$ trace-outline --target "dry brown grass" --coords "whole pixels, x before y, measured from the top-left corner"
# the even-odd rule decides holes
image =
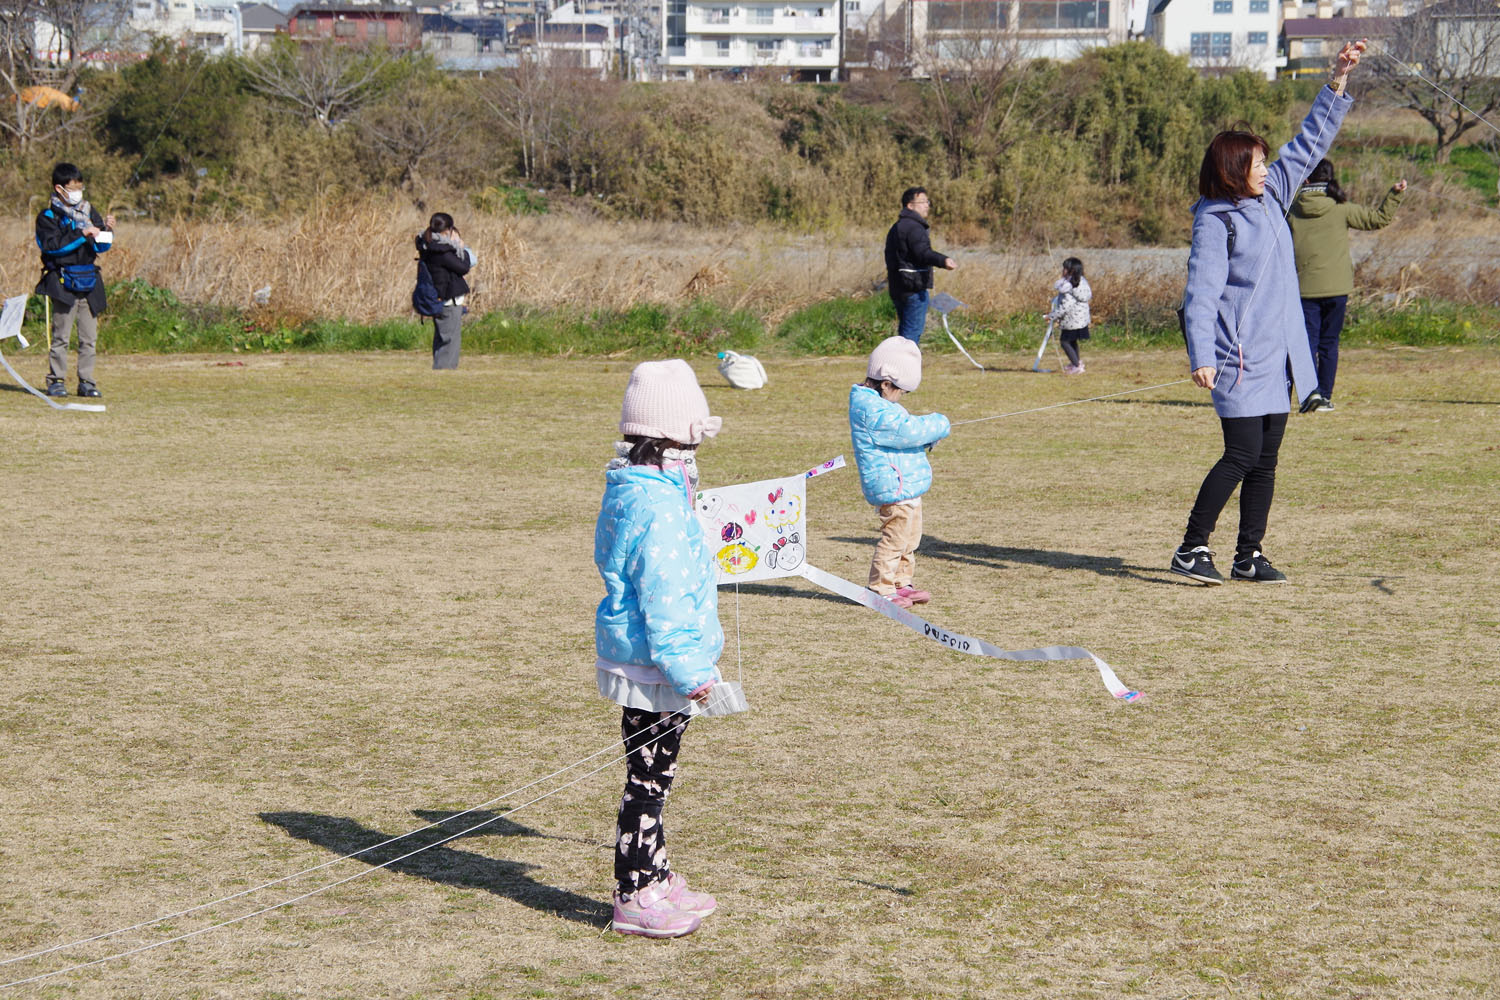
[[[774,324],[794,310],[832,296],[866,294],[884,280],[882,230],[847,230],[815,235],[752,227],[715,230],[661,222],[610,222],[569,214],[510,219],[459,213],[465,237],[480,253],[472,307],[480,311],[513,306],[621,309],[643,303],[679,303],[701,297],[761,314]],[[372,321],[410,314],[411,239],[427,218],[408,204],[396,201],[325,210],[290,222],[193,222],[169,226],[125,222],[105,264],[110,279],[139,278],[193,302],[247,307],[255,290],[269,284],[273,314],[289,323],[316,315]],[[1180,296],[1185,250],[1144,248],[1117,250],[1056,247],[1051,254],[952,245],[939,224],[934,241],[960,261],[960,270],[941,276],[940,286],[983,313],[1008,315],[1042,309],[1063,256],[1079,254],[1100,294],[1101,320],[1122,307],[1159,305]],[[1493,234],[1494,213],[1466,203],[1463,190],[1449,187],[1413,194],[1396,225],[1378,236],[1355,236],[1362,290],[1374,294],[1412,287],[1416,266],[1422,290],[1459,301],[1496,301],[1493,260],[1500,246]],[[36,255],[29,221],[0,220],[0,279],[10,295],[35,283]]]
[[[1293,419],[1267,549],[1294,580],[1288,588],[1178,585],[1162,568],[1219,434],[1200,394],[1186,387],[960,429],[937,450],[919,578],[935,592],[932,620],[1011,646],[1074,641],[1101,652],[1148,701],[1115,705],[1084,664],[995,665],[946,651],[875,615],[797,584],[745,588],[738,603],[749,715],[692,725],[670,814],[673,862],[722,903],[694,938],[662,944],[603,935],[618,767],[454,844],[272,915],[14,995],[89,998],[703,998],[1302,998],[1456,1000],[1500,992],[1496,718],[1500,713],[1500,588],[1494,570],[1500,358],[1494,350],[1349,350],[1336,413]],[[0,957],[92,934],[284,875],[528,781],[611,741],[618,714],[592,691],[593,520],[627,362],[486,357],[434,374],[420,355],[336,356],[105,358],[106,415],[56,414],[18,393],[0,392],[8,550],[1,568],[0,757],[7,803],[0,813]],[[703,372],[726,431],[702,455],[710,483],[787,474],[847,449],[844,401],[861,360],[777,362],[767,391],[737,394]],[[1182,377],[1180,353],[1093,351],[1085,379],[1031,375],[1029,355],[982,356],[994,373],[934,358],[913,405],[967,418]],[[852,580],[866,569],[876,525],[848,470],[811,483],[811,560]],[[734,666],[735,600],[721,606]]]

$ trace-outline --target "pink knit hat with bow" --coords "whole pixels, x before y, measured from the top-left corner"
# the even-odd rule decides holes
[[[621,434],[666,439],[682,444],[696,446],[706,438],[716,436],[722,425],[722,418],[710,415],[707,400],[690,366],[680,358],[666,361],[641,363],[633,371],[625,392],[619,429]]]
[[[920,349],[916,343],[902,336],[892,336],[881,342],[870,354],[867,372],[869,378],[881,381],[890,381],[899,388],[909,392],[918,389],[922,374],[922,362]]]

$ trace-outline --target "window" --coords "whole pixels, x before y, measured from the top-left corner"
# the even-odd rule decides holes
[[[357,32],[357,26],[355,22],[347,20],[339,20],[334,23],[334,33],[335,37],[352,38],[356,36]]]
[[[860,12],[861,8],[861,0],[845,0],[844,9],[846,13],[852,13],[856,14]]]
[[[758,39],[756,42],[756,54],[760,56],[773,56],[779,49],[781,44],[779,39]]]
[[[731,11],[729,7],[711,7],[706,10],[704,14],[704,21],[709,24],[725,25],[730,22]]]
[[[1249,0],[1249,12],[1252,14],[1265,14],[1269,12],[1269,0]]]
[[[314,15],[304,14],[298,16],[296,20],[296,25],[297,33],[302,34],[316,34],[318,31],[318,18]]]
[[[717,39],[715,42],[715,55],[720,58],[729,58],[731,53],[730,48],[730,39]]]
[[[1304,57],[1322,56],[1323,52],[1323,41],[1320,39],[1305,39],[1302,45],[1302,53]]]
[[[1020,0],[1019,27],[1023,30],[1042,30],[1057,29],[1072,30],[1096,28],[1109,22],[1109,0]],[[984,6],[983,3],[957,3],[956,6]],[[998,26],[1004,26],[1003,12]]]
[[[1251,46],[1261,46],[1263,47],[1268,45],[1268,32],[1249,32],[1247,36],[1247,44]]]
[[[374,20],[367,23],[366,38],[371,41],[382,42],[387,39],[387,22],[379,20]]]
[[[799,55],[803,58],[814,59],[821,58],[823,54],[823,45],[820,41],[802,42],[799,47]]]
[[[686,0],[668,0],[666,7],[665,27],[666,43],[669,49],[677,50],[680,55],[686,44]]]
[[[767,7],[755,7],[750,9],[750,24],[767,25],[774,23],[775,17],[775,8]]]
[[[1009,4],[1008,0],[976,2],[950,2],[928,3],[928,28],[939,30],[968,30],[1006,27]]]
[[[1233,14],[1233,0],[1213,0],[1213,13],[1217,15],[1222,14]]]
[[[1210,48],[1210,58],[1229,58],[1232,54],[1232,33],[1211,33]]]
[[[1204,58],[1208,57],[1209,51],[1209,33],[1192,33],[1190,36],[1190,57],[1195,58]]]

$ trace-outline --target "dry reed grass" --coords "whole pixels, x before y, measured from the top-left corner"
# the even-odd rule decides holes
[[[811,235],[766,227],[704,228],[665,222],[613,222],[561,212],[541,217],[459,216],[465,238],[479,252],[471,307],[480,312],[509,307],[623,309],[645,303],[674,304],[700,298],[753,311],[773,325],[798,308],[835,296],[865,294],[881,287],[883,231],[848,229]],[[253,291],[270,284],[273,316],[288,324],[314,316],[369,322],[410,315],[411,237],[425,225],[425,215],[407,203],[370,200],[353,207],[330,207],[290,221],[202,221],[168,225],[122,222],[116,247],[104,261],[109,279],[138,279],[170,290],[186,302],[241,307],[251,305]],[[1368,294],[1420,291],[1464,302],[1496,300],[1500,285],[1489,266],[1500,246],[1492,234],[1494,213],[1475,203],[1472,194],[1453,185],[1429,184],[1414,192],[1397,223],[1383,234],[1354,237],[1360,284]],[[1125,307],[1161,307],[1180,294],[1185,250],[1155,248],[1112,250],[1057,247],[1049,254],[952,245],[939,222],[934,241],[954,255],[961,267],[940,277],[940,285],[981,314],[1004,316],[1042,309],[1063,256],[1080,255],[1101,295],[1095,307],[1101,321]],[[0,220],[0,279],[9,295],[31,287],[36,279],[36,254],[29,220]]]

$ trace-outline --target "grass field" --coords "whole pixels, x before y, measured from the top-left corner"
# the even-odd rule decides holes
[[[742,674],[753,712],[691,725],[669,816],[673,862],[722,907],[691,939],[654,943],[605,933],[619,764],[473,834],[270,914],[136,956],[7,991],[7,995],[103,998],[731,998],[1492,997],[1500,993],[1500,584],[1496,580],[1500,349],[1347,350],[1335,413],[1292,418],[1267,548],[1291,587],[1181,585],[1163,569],[1219,438],[1205,395],[1188,385],[960,428],[936,450],[917,580],[936,594],[926,618],[1010,648],[1079,643],[1101,654],[1146,701],[1113,703],[1088,664],[1013,665],[962,656],[799,581],[722,592],[727,675]],[[17,955],[170,913],[329,861],[530,782],[614,740],[619,714],[593,691],[593,521],[629,361],[473,357],[458,372],[432,373],[423,354],[104,357],[99,372],[108,414],[54,413],[21,392],[0,391],[0,478],[6,510],[0,686],[0,957]],[[699,366],[726,431],[701,456],[710,485],[791,474],[849,449],[844,404],[861,359],[770,359],[771,387],[739,394]],[[1029,355],[985,353],[986,373],[934,356],[911,408],[973,418],[1182,378],[1180,351],[1092,351],[1084,378],[1029,374]],[[877,528],[851,468],[809,483],[810,561],[861,581]],[[370,869],[355,859],[238,901],[37,961],[0,966],[2,983],[190,931]],[[1233,547],[1234,503],[1215,537],[1222,554]]]

